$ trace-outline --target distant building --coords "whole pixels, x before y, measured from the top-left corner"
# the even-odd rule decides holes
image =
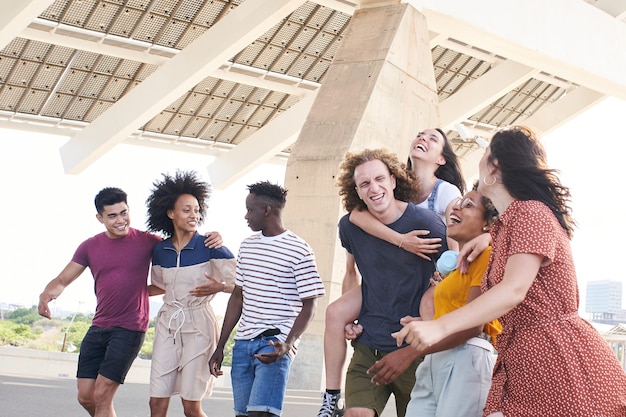
[[[618,281],[602,280],[597,281],[589,281],[587,284],[586,295],[585,312],[590,314],[590,320],[593,322],[616,325],[624,321],[625,313],[622,309],[622,283]]]
[[[12,312],[19,308],[28,308],[23,305],[18,304],[8,303],[0,301],[0,320],[5,320],[8,315]]]
[[[621,364],[623,369],[626,370],[626,324],[611,325],[605,324],[591,323],[595,329],[599,332],[614,352],[617,358]]]

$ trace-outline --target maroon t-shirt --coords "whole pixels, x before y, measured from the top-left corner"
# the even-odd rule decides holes
[[[116,239],[110,239],[104,232],[86,240],[78,248],[73,256],[72,261],[89,268],[94,278],[94,288],[97,301],[96,312],[92,322],[94,326],[102,328],[120,327],[132,331],[147,331],[149,319],[149,302],[147,282],[153,247],[162,239],[157,236],[131,228],[127,236]]]

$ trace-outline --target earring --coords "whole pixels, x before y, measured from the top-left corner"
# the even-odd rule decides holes
[[[482,229],[482,231],[486,233],[487,231],[488,233],[489,229],[487,226],[483,226]]]
[[[493,178],[493,182],[489,183],[488,183],[486,179],[488,177],[487,176],[483,177],[483,183],[488,186],[492,186],[493,185],[497,182],[497,179],[494,175]]]

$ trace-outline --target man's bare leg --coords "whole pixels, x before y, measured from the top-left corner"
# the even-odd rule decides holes
[[[326,390],[323,394],[322,404],[317,417],[337,417],[343,415],[343,403],[341,393],[343,374],[347,353],[347,348],[345,328],[348,323],[352,323],[358,316],[361,306],[361,286],[356,286],[329,305],[326,310],[324,337],[324,349]]]
[[[94,399],[95,403],[95,412],[94,417],[116,417],[116,414],[113,405],[114,396],[120,384],[99,374],[95,381]]]
[[[332,303],[327,307],[326,312],[324,338],[324,351],[326,382],[326,389],[337,390],[341,389],[343,377],[343,371],[346,359],[347,351],[347,345],[345,337],[345,328],[346,324],[353,322],[358,316],[361,306],[361,288],[359,286],[350,290]]]
[[[77,386],[78,390],[77,399],[83,408],[88,412],[91,417],[95,416],[95,403],[94,396],[96,380],[87,378],[77,378]]]
[[[375,410],[366,408],[351,408],[346,410],[344,417],[374,417],[377,415],[376,414]]]

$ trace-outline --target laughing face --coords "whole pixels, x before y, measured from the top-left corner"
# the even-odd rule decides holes
[[[379,160],[372,160],[357,166],[354,172],[354,177],[357,193],[361,199],[367,206],[369,211],[376,216],[384,214],[395,199],[394,194],[394,190],[396,186],[396,181],[394,176],[390,174],[389,170],[385,164]]]
[[[174,206],[174,209],[167,212],[168,216],[172,221],[175,229],[184,232],[194,233],[196,231],[201,219],[200,214],[200,207],[198,201],[193,195],[187,194],[181,194],[178,198]]]
[[[419,135],[411,142],[410,153],[410,157],[412,161],[419,160],[432,163],[439,165],[444,165],[446,161],[442,154],[445,140],[441,133],[435,129],[427,129],[417,134]]]
[[[126,203],[122,202],[112,205],[104,205],[102,214],[97,214],[96,216],[99,222],[105,226],[107,236],[112,239],[117,239],[126,236],[129,232],[130,220],[129,213],[129,209]]]
[[[461,245],[478,236],[485,232],[485,229],[488,225],[485,219],[485,208],[482,203],[483,196],[476,191],[470,191],[462,198],[458,200],[453,206],[448,219],[447,232],[447,236],[457,241]]]

